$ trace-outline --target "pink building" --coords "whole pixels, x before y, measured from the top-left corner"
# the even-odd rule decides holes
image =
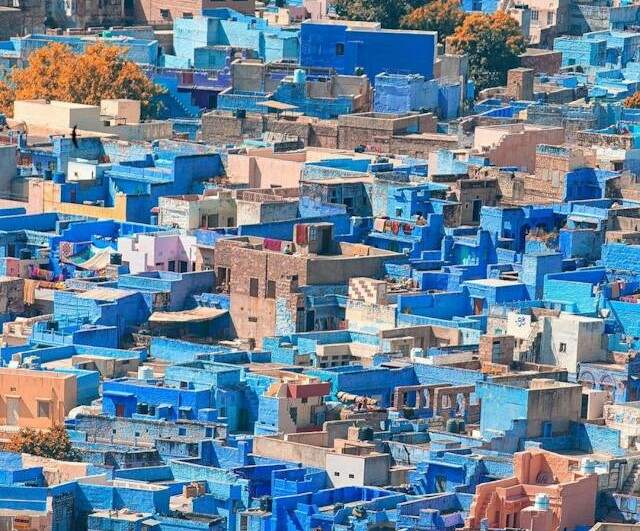
[[[536,149],[539,144],[561,145],[565,142],[564,128],[532,124],[516,123],[515,124],[482,126],[476,127],[474,134],[473,154],[487,157],[491,163],[497,166],[517,166],[530,173],[535,173],[536,159]]]
[[[558,531],[593,525],[598,482],[597,475],[593,472],[591,463],[585,459],[581,469],[579,460],[539,449],[532,449],[514,454],[514,464],[515,476],[479,485],[467,519],[465,523],[465,531],[479,530],[482,521],[487,519],[489,528],[519,528],[531,531]]]
[[[307,148],[303,150],[278,153],[274,153],[272,149],[266,148],[258,148],[254,149],[247,149],[246,153],[232,154],[228,155],[226,170],[229,182],[235,184],[248,184],[250,188],[270,188],[275,187],[298,188],[305,164],[329,159],[344,158],[357,158],[374,159],[372,154],[357,154],[352,151],[317,148]]]
[[[329,8],[330,2],[327,0],[304,0],[304,6],[311,20],[320,20],[328,18]]]
[[[188,272],[195,270],[196,252],[196,240],[195,236],[189,236],[172,233],[157,233],[153,234],[138,234],[127,237],[118,237],[118,251],[122,256],[123,263],[128,263],[131,274],[154,271],[165,271]]]

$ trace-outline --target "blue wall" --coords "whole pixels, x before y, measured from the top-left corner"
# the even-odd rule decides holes
[[[396,32],[382,30],[350,29],[345,25],[304,22],[301,27],[300,38],[300,63],[305,66],[334,67],[339,74],[353,75],[358,67],[362,68],[373,84],[377,75],[383,72],[408,74],[417,73],[428,79],[432,79],[437,38],[434,32],[414,32],[410,31]]]

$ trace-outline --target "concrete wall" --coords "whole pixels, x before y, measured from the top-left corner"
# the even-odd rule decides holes
[[[559,317],[544,317],[540,350],[540,363],[562,367],[566,368],[571,373],[577,373],[580,362],[605,361],[606,353],[603,347],[604,327],[604,320],[595,318],[589,318],[563,314]]]

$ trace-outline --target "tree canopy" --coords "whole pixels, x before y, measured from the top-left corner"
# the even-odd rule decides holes
[[[438,40],[442,42],[455,31],[457,27],[461,25],[466,15],[461,8],[458,0],[434,0],[429,3],[417,8],[412,11],[402,19],[402,27],[409,29],[427,31],[438,31]]]
[[[60,460],[73,461],[78,460],[77,453],[73,448],[67,432],[63,425],[57,425],[48,431],[40,431],[29,428],[23,428],[13,435],[7,444],[6,449],[13,452],[22,453],[48,458]]]
[[[401,21],[404,17],[414,9],[425,3],[425,0],[335,0],[334,5],[337,15],[341,18],[352,20],[358,20],[372,22],[379,22],[383,28],[396,29],[400,27]]]
[[[640,92],[635,92],[635,93],[625,99],[623,103],[624,107],[629,108],[640,108]]]
[[[469,58],[470,75],[479,90],[490,87],[504,85],[506,81],[507,71],[519,65],[519,56],[525,49],[525,41],[517,22],[502,10],[490,15],[479,13],[475,13],[467,15],[461,24],[447,41],[455,52],[468,54]]]
[[[55,100],[94,105],[98,105],[102,99],[113,99],[124,98],[140,100],[144,117],[153,114],[154,97],[162,92],[161,88],[151,82],[139,66],[123,57],[124,52],[122,48],[97,43],[89,46],[83,54],[75,54],[68,46],[58,43],[51,43],[44,47],[32,52],[25,67],[13,70],[7,83],[0,84],[0,110],[10,116],[12,112],[11,104],[16,99],[36,99]]]

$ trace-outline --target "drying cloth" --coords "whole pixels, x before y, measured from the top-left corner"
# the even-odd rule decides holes
[[[301,245],[305,245],[308,243],[307,234],[308,226],[305,224],[298,224],[295,228],[296,240],[296,244]]]
[[[387,220],[383,218],[376,218],[373,225],[373,229],[378,232],[384,232],[385,230],[385,224]]]
[[[269,238],[265,238],[263,242],[263,247],[264,249],[273,251],[280,252],[282,248],[282,240],[278,240]]]

